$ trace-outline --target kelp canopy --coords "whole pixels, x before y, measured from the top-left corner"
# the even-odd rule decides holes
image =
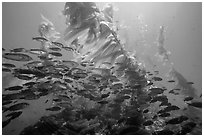
[[[14,119],[20,116],[25,108],[29,107],[29,100],[37,100],[42,97],[49,95],[52,102],[50,107],[45,110],[57,112],[57,114],[42,117],[34,126],[30,126],[24,129],[20,134],[69,134],[67,135],[78,134],[82,135],[89,134],[117,135],[132,134],[187,134],[197,125],[185,116],[178,116],[168,121],[167,117],[171,115],[169,112],[179,110],[180,108],[169,103],[167,97],[163,94],[167,89],[154,86],[154,81],[160,81],[163,79],[155,76],[151,81],[147,79],[145,69],[140,66],[136,59],[132,56],[124,49],[124,45],[120,41],[117,34],[117,29],[113,21],[113,6],[107,5],[101,12],[93,2],[67,2],[64,7],[63,14],[66,18],[66,23],[67,27],[64,34],[64,43],[59,42],[58,32],[56,32],[54,26],[49,20],[42,16],[43,20],[39,28],[40,35],[32,39],[41,43],[41,48],[37,49],[25,49],[21,48],[10,50],[10,52],[4,51],[3,58],[10,60],[17,61],[28,62],[19,68],[8,63],[3,65],[3,71],[11,73],[16,77],[22,81],[22,85],[5,88],[4,90],[12,92],[3,94],[3,113],[12,112],[6,116],[9,118],[3,122],[3,128],[7,125]],[[161,102],[161,110],[158,112],[150,112],[149,107],[157,101]],[[67,54],[73,53],[74,60],[62,59],[62,50],[67,51]],[[182,122],[186,122],[178,129],[173,130],[168,126],[175,123],[178,124]],[[49,101],[45,99],[45,104]]]

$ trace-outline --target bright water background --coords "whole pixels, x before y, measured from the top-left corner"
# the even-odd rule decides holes
[[[194,81],[194,86],[197,90],[196,94],[200,95],[202,88],[202,15],[202,3],[113,3],[116,7],[114,14],[115,21],[119,21],[121,25],[120,35],[122,40],[126,41],[126,45],[125,47],[128,51],[132,51],[136,50],[138,57],[144,53],[147,55],[153,52],[144,49],[150,47],[156,50],[156,39],[161,25],[165,26],[166,31],[165,36],[166,37],[165,44],[165,48],[171,52],[170,60],[174,63],[174,68],[184,76],[189,81]],[[22,47],[28,48],[38,47],[38,42],[32,41],[32,37],[38,36],[38,26],[41,21],[40,13],[41,13],[51,21],[52,21],[58,31],[62,34],[65,28],[64,18],[61,14],[61,11],[64,7],[64,3],[3,3],[2,8],[2,31],[3,47],[7,49]],[[4,129],[4,134],[11,133],[16,134],[24,127],[17,126],[19,122],[24,122],[24,126],[28,126],[28,124],[34,124],[41,115],[45,115],[47,113],[33,109],[40,105],[33,103],[33,107],[30,107],[19,119],[12,121],[10,125]],[[18,83],[15,79],[8,75],[3,73],[2,80],[2,84],[3,88]],[[32,119],[29,118],[29,113],[37,114],[31,117]],[[68,59],[72,58],[72,55],[66,54]],[[103,3],[96,3],[101,7],[105,4]],[[19,127],[19,129],[14,129],[11,127]],[[45,106],[41,106],[42,111]]]

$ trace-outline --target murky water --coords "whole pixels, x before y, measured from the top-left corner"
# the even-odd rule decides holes
[[[187,96],[192,96],[197,101],[203,101],[199,96],[202,94],[201,61],[202,50],[201,28],[201,3],[120,3],[113,3],[115,8],[114,15],[114,21],[119,30],[117,32],[122,43],[125,44],[124,48],[132,54],[135,53],[136,58],[141,65],[146,70],[163,79],[162,81],[155,81],[154,84],[157,87],[164,87],[167,89],[164,93],[170,103],[179,107],[181,110],[172,113],[173,117],[184,114],[188,116],[189,119],[199,123],[202,118],[202,109],[190,107],[182,100]],[[64,23],[65,19],[61,14],[65,3],[3,3],[3,48],[10,49],[19,47],[30,48],[36,48],[36,43],[30,39],[37,35],[37,29],[41,21],[40,16],[41,13],[50,19],[62,36],[66,26]],[[3,134],[19,134],[24,128],[35,124],[43,116],[48,116],[53,114],[57,114],[57,112],[50,112],[45,110],[53,104],[53,93],[46,96],[43,96],[36,100],[29,100],[28,102],[30,106],[24,109],[21,116],[11,121],[3,130]],[[20,81],[9,74],[3,72],[2,79],[2,88],[23,84],[24,82]],[[153,105],[152,113],[145,117],[152,117],[160,108],[158,103]],[[62,59],[73,59],[71,52],[62,51],[63,55]],[[169,94],[167,91],[169,91],[174,88],[178,88],[182,89],[178,95]],[[192,131],[192,134],[201,134],[202,123]],[[163,58],[169,50],[171,54],[166,62]],[[89,110],[94,106],[92,101],[88,106],[84,105],[84,107]],[[101,9],[107,3],[96,3]],[[167,51],[160,53],[159,45]],[[2,116],[4,121],[8,112],[4,112]],[[195,82],[192,86],[185,83],[189,81]],[[74,102],[81,106],[82,99]],[[173,79],[177,82],[171,83],[166,81]],[[17,68],[23,64],[20,63],[16,63]],[[164,27],[164,32],[162,32],[160,25]],[[151,79],[153,77],[147,75],[147,79]],[[9,92],[3,90],[3,94],[7,94]],[[182,111],[185,107],[189,107],[186,111]],[[23,101],[21,100],[15,103],[20,103]],[[64,41],[61,37],[59,41]],[[104,111],[108,109],[105,106]],[[159,71],[158,75],[155,71]],[[162,41],[162,36],[165,39]],[[4,58],[3,61],[7,62]]]

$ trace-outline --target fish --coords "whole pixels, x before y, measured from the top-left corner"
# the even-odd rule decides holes
[[[163,95],[164,96],[157,96],[153,97],[153,99],[149,102],[152,103],[159,101],[161,102],[168,101],[168,98],[167,97]]]
[[[61,107],[56,106],[54,107],[48,108],[45,110],[52,111],[57,111],[61,110]]]
[[[180,116],[175,118],[174,118],[165,122],[167,124],[165,125],[170,124],[179,124],[183,122],[188,120],[189,118],[185,116]]]
[[[148,113],[149,111],[150,110],[147,109],[143,110],[143,113]]]
[[[30,80],[34,78],[32,77],[30,77],[26,75],[15,75],[15,77],[19,78],[17,79],[26,80]]]
[[[46,53],[46,51],[42,49],[29,49],[31,50],[27,50],[27,52],[35,55],[45,55]]]
[[[190,101],[194,99],[193,97],[187,96],[189,97],[185,97],[184,100],[185,101]]]
[[[13,102],[14,101],[8,100],[6,101],[2,101],[2,105],[5,106],[3,105],[7,105]]]
[[[61,51],[61,49],[57,47],[51,47],[48,49],[55,51]]]
[[[103,100],[102,101],[98,101],[97,103],[102,104],[108,104],[110,102]]]
[[[181,130],[179,131],[178,135],[186,135],[186,134],[191,132],[196,126],[197,124],[193,122],[189,122],[185,123],[185,124],[181,126]]]
[[[109,88],[114,89],[120,89],[124,86],[123,85],[122,83],[116,83],[118,84],[114,84]]]
[[[71,101],[71,98],[66,95],[59,95],[57,96],[60,100],[67,101]]]
[[[63,99],[55,98],[52,100],[56,102],[61,102],[62,100]]]
[[[162,81],[163,79],[159,77],[153,77],[152,80],[157,81]]]
[[[160,117],[168,117],[172,115],[169,113],[163,113],[158,116]]]
[[[61,48],[64,48],[64,45],[62,43],[58,42],[53,42],[51,43]]]
[[[149,83],[145,86],[150,86],[154,84],[153,82],[147,82]]]
[[[150,89],[150,93],[147,93],[151,96],[155,96],[159,94],[162,94],[164,91],[164,89],[160,88],[150,88],[149,91]]]
[[[172,83],[176,81],[174,80],[170,80],[166,82]]]
[[[160,113],[164,113],[169,112],[175,110],[179,110],[180,108],[174,105],[170,105],[172,106],[167,106],[167,107],[157,112],[159,114]]]
[[[168,101],[165,101],[161,102],[162,103],[158,106],[171,106],[171,102],[170,104]]]
[[[11,91],[16,90],[20,90],[24,88],[21,86],[13,86],[11,87],[5,88],[5,92],[7,90]]]
[[[74,61],[62,60],[62,64],[63,64],[68,67],[70,68],[74,68],[80,65],[78,63]]]
[[[2,128],[3,128],[8,125],[11,121],[10,119],[7,120],[2,122]]]
[[[101,98],[105,98],[109,97],[110,93],[109,91],[108,93],[104,94],[101,95]]]
[[[7,68],[14,68],[17,67],[13,64],[9,63],[2,63],[2,67],[3,66]]]
[[[70,79],[64,79],[64,81],[68,83],[72,83],[73,81]]]
[[[187,82],[187,84],[191,85],[195,83],[193,82]]]
[[[61,57],[63,55],[61,53],[57,52],[49,52],[49,54],[57,57]]]
[[[5,109],[4,112],[9,111],[7,110],[12,111],[20,110],[25,108],[30,104],[26,103],[17,103],[19,104],[15,104]]]
[[[189,105],[197,108],[202,108],[202,102],[194,102],[190,103],[186,103]]]
[[[39,82],[26,82],[28,83],[24,83],[23,86],[31,87],[32,86],[38,83]]]
[[[172,90],[177,90],[178,91],[182,89],[178,88],[175,88]]]
[[[174,94],[175,94],[174,90],[170,90],[169,93]]]
[[[20,116],[23,112],[21,111],[17,111],[19,112],[13,112],[6,115],[6,117],[10,117],[10,120],[14,119]]]
[[[152,120],[148,120],[144,122],[143,125],[145,126],[149,126],[154,124],[154,122]]]
[[[5,48],[2,48],[2,51],[6,51]]]
[[[125,99],[129,99],[132,98],[128,95],[124,95],[126,96],[122,96],[121,98]]]
[[[71,47],[64,47],[62,48],[68,51],[73,51],[75,50]]]
[[[48,99],[45,101],[46,104],[49,100]]]
[[[31,57],[25,54],[19,53],[4,53],[3,56],[3,58],[10,60],[19,61],[25,62],[33,60]]]
[[[49,40],[44,37],[34,37],[31,39],[36,41],[43,42],[49,42],[47,41]]]
[[[25,52],[27,50],[24,48],[16,48],[9,51],[12,52],[16,52],[14,53],[19,52]]]
[[[3,68],[2,66],[2,72],[10,72],[12,71],[8,68]]]
[[[176,134],[172,131],[168,129],[163,129],[165,130],[156,131],[151,134],[153,135],[172,135]]]

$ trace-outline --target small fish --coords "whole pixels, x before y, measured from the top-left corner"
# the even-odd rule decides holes
[[[110,94],[110,92],[106,93],[108,94],[103,94],[102,93],[101,98],[107,98]]]
[[[154,96],[160,94],[162,94],[164,91],[164,89],[160,88],[150,88],[149,91],[150,89],[150,93],[147,93],[151,96]]]
[[[16,48],[9,51],[12,52],[25,52],[27,50],[23,48]]]
[[[8,125],[11,121],[10,119],[7,120],[2,122],[2,128],[3,128]]]
[[[197,108],[202,108],[202,102],[194,102],[190,103],[186,103],[189,105]]]
[[[167,107],[157,112],[158,114],[163,113],[169,112],[175,110],[179,110],[180,108],[176,106],[172,105],[171,106],[167,106]]]
[[[6,116],[6,117],[10,117],[10,120],[14,119],[18,117],[22,114],[22,111],[17,111],[19,112],[13,112],[7,115]]]
[[[54,107],[48,108],[45,110],[53,111],[57,111],[61,110],[61,108],[56,106]]]
[[[73,51],[75,50],[71,47],[64,47],[62,48],[68,51]]]
[[[57,47],[51,47],[48,49],[55,51],[61,51],[61,49]]]
[[[63,99],[55,98],[52,100],[56,102],[61,102],[62,100]]]
[[[157,96],[153,97],[153,99],[149,102],[152,103],[159,101],[161,102],[168,101],[168,98],[165,96]]]
[[[31,49],[26,52],[28,52],[35,55],[42,55],[46,54],[46,51],[42,49]]]
[[[75,68],[80,65],[78,63],[74,61],[62,60],[62,64],[63,64],[68,67],[71,68]]]
[[[6,101],[2,101],[2,105],[5,106],[3,105],[7,105],[13,102],[14,101],[8,100]]]
[[[147,75],[151,76],[154,74],[150,73]]]
[[[47,42],[49,40],[43,37],[33,37],[32,40],[35,40],[41,42]]]
[[[153,77],[152,80],[157,81],[162,81],[163,79],[159,77]]]
[[[183,122],[184,121],[188,120],[189,118],[185,116],[181,116],[174,118],[164,123],[169,124],[179,124]]]
[[[163,102],[158,106],[171,106],[171,103],[167,102],[169,101],[165,101]]]
[[[165,130],[156,131],[151,134],[155,135],[172,135],[176,134],[172,131],[168,129],[163,129]]]
[[[65,48],[63,44],[59,42],[53,42],[51,43],[61,48]]]
[[[181,128],[182,128],[180,132],[177,134],[182,135],[186,135],[186,134],[191,132],[196,126],[197,124],[193,122],[187,122],[189,123],[185,123]]]
[[[174,80],[170,80],[166,82],[172,83],[176,81]]]
[[[61,107],[68,109],[66,108],[73,109],[71,103],[67,102],[61,102],[56,104]]]
[[[70,101],[72,99],[66,95],[58,95],[57,97],[61,100],[66,101]]]
[[[9,68],[15,68],[16,66],[14,64],[6,63],[2,63],[2,66]]]
[[[169,113],[163,113],[158,116],[160,117],[168,117],[172,115]]]
[[[96,103],[103,104],[108,104],[110,102],[106,101],[102,100],[103,101],[99,101]]]
[[[184,100],[185,101],[190,101],[194,99],[193,97],[187,96],[189,97],[185,97]]]
[[[178,90],[176,91],[182,90],[180,88],[176,88],[172,90]]]
[[[20,61],[25,62],[33,60],[31,57],[25,54],[19,53],[4,53],[3,56],[3,58],[16,61]]]
[[[169,93],[174,94],[175,94],[174,90],[170,90]]]
[[[12,111],[20,110],[25,108],[30,104],[26,103],[20,103],[13,105],[4,110],[4,112],[9,111],[7,110]]]
[[[49,54],[57,57],[61,57],[63,55],[61,53],[57,52],[49,52]]]
[[[28,86],[29,87],[34,85],[38,83],[36,82],[26,82],[28,83],[24,83],[23,86]]]
[[[149,126],[154,124],[154,122],[152,120],[148,120],[144,122],[143,125],[145,126]]]
[[[5,88],[5,92],[7,90],[11,91],[16,90],[20,90],[24,88],[21,86],[13,86],[11,87]]]
[[[195,83],[193,82],[187,82],[187,84],[191,85]]]
[[[144,113],[148,113],[149,111],[150,110],[146,109],[142,112]]]
[[[32,77],[30,77],[26,75],[15,75],[15,77],[19,78],[17,79],[26,80],[30,80],[34,78]]]
[[[49,100],[48,99],[45,101],[46,104]]]
[[[174,110],[179,110],[180,108],[174,105],[170,106],[168,106],[165,108],[163,109],[167,112]]]
[[[129,99],[132,98],[128,95],[124,95],[126,96],[122,96],[121,98],[125,99]]]
[[[69,79],[64,79],[64,81],[68,83],[72,83],[73,81]]]
[[[113,85],[109,88],[114,89],[120,89],[124,86],[123,85],[122,83],[118,83]]]
[[[149,82],[146,86],[150,86],[154,84],[153,82]]]
[[[11,70],[7,68],[3,68],[2,66],[2,71],[5,72],[11,72]]]

